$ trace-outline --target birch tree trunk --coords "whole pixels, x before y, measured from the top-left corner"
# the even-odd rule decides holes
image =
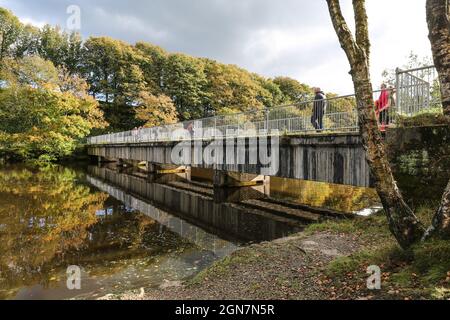
[[[350,73],[352,77],[355,89],[360,130],[364,147],[366,151],[366,157],[375,182],[375,187],[381,200],[388,219],[389,227],[401,247],[406,249],[416,242],[420,241],[424,234],[425,229],[404,200],[398,188],[386,155],[384,143],[379,128],[374,108],[373,89],[370,77],[369,57],[370,53],[370,42],[368,28],[368,20],[365,5],[365,0],[353,0],[353,4],[356,26],[356,40],[348,27],[341,10],[339,0],[327,0],[331,18],[340,43],[346,54],[351,67]]]
[[[441,86],[441,95],[444,113],[450,122],[450,6],[448,0],[427,0],[426,6],[429,34],[435,66],[438,72]],[[439,208],[433,220],[432,226],[427,232],[426,237],[436,235],[442,238],[450,239],[450,181],[445,191]]]

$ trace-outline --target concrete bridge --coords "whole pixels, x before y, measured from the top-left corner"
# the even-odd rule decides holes
[[[231,140],[227,138],[212,141],[154,142],[116,143],[88,146],[89,155],[98,157],[100,161],[141,162],[148,163],[147,167],[150,172],[163,174],[177,171],[186,173],[188,180],[190,168],[214,169],[215,173],[214,186],[219,187],[237,187],[266,182],[270,176],[307,180],[364,187],[368,187],[372,185],[368,166],[365,157],[365,152],[361,143],[361,139],[357,133],[306,135],[302,136],[238,138]]]
[[[160,174],[180,172],[189,180],[191,168],[214,169],[214,184],[215,188],[240,187],[269,183],[271,177],[278,177],[348,185],[360,187],[372,187],[373,183],[360,136],[355,96],[351,95],[318,101],[306,101],[293,105],[189,121],[181,123],[89,138],[88,143],[88,153],[101,161],[117,161],[121,164],[128,163],[145,163],[149,172]],[[428,110],[434,112],[441,110],[440,102],[433,93],[437,79],[433,66],[405,71],[397,70],[397,89],[390,92],[392,104],[380,117],[380,129],[385,129],[390,151],[400,142],[389,137],[396,137],[395,131],[401,121]],[[312,114],[312,110],[323,109],[323,116],[319,120]],[[375,99],[379,97],[380,92],[374,92]]]

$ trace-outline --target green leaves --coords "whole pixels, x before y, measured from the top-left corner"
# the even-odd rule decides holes
[[[12,62],[4,70],[3,74],[8,84],[0,90],[0,116],[2,120],[0,124],[0,155],[18,158],[22,160],[37,159],[42,160],[47,159],[52,161],[71,154],[80,140],[89,134],[91,129],[105,126],[97,102],[87,94],[81,95],[79,91],[65,91],[60,88],[66,87],[65,78],[59,76],[60,72],[49,62],[37,57],[28,57],[21,60]]]
[[[167,124],[177,123],[178,119],[178,114],[175,106],[170,98],[164,95],[156,96],[149,94],[146,92],[142,92],[139,98],[139,106],[136,110],[136,116],[138,120],[145,122],[145,127],[152,127]]]
[[[234,65],[226,65],[210,59],[198,58],[183,54],[172,54],[153,44],[142,42],[133,45],[107,37],[91,37],[84,41],[79,34],[65,32],[61,28],[48,25],[41,28],[23,25],[11,12],[0,8],[0,38],[2,45],[0,59],[7,60],[2,65],[0,80],[10,84],[5,91],[0,93],[4,98],[0,103],[3,110],[4,130],[10,134],[23,133],[34,127],[40,129],[32,135],[50,137],[44,133],[42,126],[54,125],[61,128],[53,131],[77,139],[84,137],[93,128],[103,128],[101,109],[109,125],[107,131],[125,131],[141,125],[148,126],[200,118],[220,114],[264,109],[301,100],[311,91],[309,87],[289,78],[269,79],[247,71]],[[52,137],[56,141],[60,141],[57,154],[64,155],[73,148],[72,144],[57,136]],[[32,148],[27,143],[19,144],[34,150],[33,154],[41,147],[46,150],[55,148],[41,145],[36,141]],[[56,120],[64,115],[64,122]]]
[[[4,9],[0,7],[0,63],[3,59],[3,58],[12,53],[14,43],[21,32],[22,32],[23,26],[17,17],[13,15],[11,11]]]

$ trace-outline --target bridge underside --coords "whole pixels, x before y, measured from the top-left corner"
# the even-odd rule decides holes
[[[366,159],[360,136],[352,133],[336,135],[324,135],[273,137],[263,138],[247,138],[217,141],[212,144],[208,141],[172,142],[137,143],[93,145],[88,146],[88,154],[109,161],[116,161],[147,162],[150,168],[155,165],[166,166],[180,166],[215,170],[215,184],[231,185],[235,182],[264,182],[261,176],[274,176],[278,177],[348,185],[360,187],[371,187],[370,171]],[[178,162],[182,158],[183,163]]]

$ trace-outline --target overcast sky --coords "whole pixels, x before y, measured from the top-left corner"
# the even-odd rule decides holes
[[[347,60],[338,42],[330,21],[325,0],[135,0],[0,0],[0,6],[11,9],[22,21],[40,26],[46,23],[55,24],[65,27],[68,16],[66,12],[68,5],[78,5],[81,10],[81,33],[85,36],[110,36],[132,43],[143,40],[159,45],[172,52],[181,52],[214,59],[226,63],[236,64],[249,70],[270,77],[281,75],[292,77],[310,85],[322,87],[325,91],[346,94],[353,92]],[[378,87],[383,69],[404,65],[408,53],[412,51],[423,56],[431,55],[425,16],[425,0],[367,0],[372,46],[372,75],[374,82]],[[352,17],[351,0],[341,0],[344,12],[350,25],[354,25]]]

